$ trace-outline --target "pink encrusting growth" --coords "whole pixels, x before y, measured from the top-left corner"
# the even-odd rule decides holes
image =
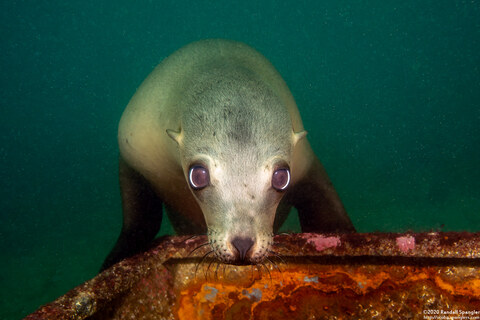
[[[329,248],[334,248],[341,245],[341,242],[339,237],[326,237],[321,235],[315,234],[307,233],[306,232],[305,237],[307,239],[307,243],[310,243],[314,245],[317,251],[322,251]]]
[[[185,245],[190,245],[188,244],[195,243],[197,241],[196,237],[191,237],[193,238],[188,239],[185,241]]]
[[[410,250],[414,250],[415,246],[415,238],[411,236],[407,236],[403,237],[397,237],[396,239],[396,243],[398,247],[400,250],[401,251],[405,253],[409,251]]]

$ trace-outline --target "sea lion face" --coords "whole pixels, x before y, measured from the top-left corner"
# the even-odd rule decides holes
[[[183,115],[181,133],[172,137],[179,143],[183,169],[187,182],[203,213],[207,225],[209,242],[217,258],[223,262],[235,264],[256,264],[262,261],[268,253],[273,241],[273,226],[277,207],[290,182],[290,159],[294,143],[294,136],[290,119],[287,110],[269,90],[260,83],[246,80],[235,72],[232,77],[211,83],[206,79],[199,81],[203,87],[188,91],[199,93],[193,96],[185,95],[187,100],[180,103],[194,103],[198,105]]]
[[[288,187],[290,180],[289,166],[285,161],[275,158],[255,166],[245,161],[244,156],[230,162],[225,162],[206,155],[201,155],[193,160],[189,168],[187,178],[190,186],[203,212],[208,229],[209,242],[217,258],[223,262],[239,264],[248,263],[256,264],[263,260],[272,245],[273,224],[277,207],[283,193]]]

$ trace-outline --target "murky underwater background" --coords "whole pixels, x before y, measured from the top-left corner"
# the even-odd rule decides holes
[[[241,1],[229,3],[218,1],[33,1],[3,1],[0,5],[0,82],[0,174],[0,319],[18,319],[95,275],[118,235],[121,225],[120,197],[118,191],[116,129],[121,113],[138,86],[156,64],[179,47],[201,38],[220,37],[244,41],[266,55],[281,73],[295,96],[312,144],[328,171],[355,225],[360,232],[452,230],[480,231],[480,1],[465,1],[307,1],[300,4],[284,1]],[[298,224],[285,225],[285,230],[298,230]]]

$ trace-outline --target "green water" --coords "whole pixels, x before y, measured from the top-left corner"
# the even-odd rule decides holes
[[[381,231],[480,230],[480,1],[340,1],[336,0],[291,2],[269,1],[240,1],[227,5],[225,1],[26,1],[2,1],[0,5],[0,82],[0,121],[2,133],[0,137],[0,319],[18,319],[95,275],[119,233],[121,216],[117,177],[116,127],[123,109],[139,84],[159,61],[184,44],[201,38],[220,37],[243,41],[255,47],[270,59],[287,81],[298,103],[310,141],[327,169],[357,229],[362,232]],[[289,225],[286,230],[298,230],[298,226]]]

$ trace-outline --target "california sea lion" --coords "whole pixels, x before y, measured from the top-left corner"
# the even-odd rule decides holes
[[[205,40],[190,44],[180,49],[160,63],[141,85],[125,109],[119,125],[118,138],[120,153],[120,181],[123,211],[123,227],[115,247],[104,262],[103,269],[127,257],[146,249],[160,228],[163,204],[176,232],[180,234],[208,234],[209,242],[217,259],[225,263],[240,264],[257,264],[266,257],[272,244],[272,236],[285,220],[291,207],[297,207],[302,232],[353,232],[354,228],[339,198],[321,164],[313,152],[307,139],[296,104],[287,86],[277,71],[264,56],[245,44],[224,40]]]

